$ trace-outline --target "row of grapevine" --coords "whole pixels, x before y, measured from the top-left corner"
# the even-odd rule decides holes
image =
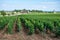
[[[34,33],[34,25],[29,21],[25,20],[25,25],[27,29],[29,29],[28,35],[29,34],[30,35]]]
[[[60,22],[58,21],[54,21],[54,33],[57,35],[55,36],[60,36]]]
[[[22,27],[20,18],[18,16],[16,24],[18,26],[16,28],[18,32],[21,31]]]
[[[32,19],[30,19],[30,21],[34,26],[35,30],[38,29],[41,31],[43,31],[44,27],[42,22]]]
[[[9,17],[0,17],[0,30],[4,28],[5,26],[5,24],[6,26],[9,21],[9,18],[8,20]]]
[[[25,23],[25,18],[20,18],[21,22],[24,23]]]
[[[13,34],[13,26],[16,19],[16,17],[11,17],[11,18],[8,23],[8,25],[7,32],[11,34],[12,32]]]
[[[23,22],[26,28],[27,30],[28,28],[28,34],[30,35],[34,33],[34,25],[28,20],[24,18],[21,18],[22,24]]]
[[[43,31],[47,33],[49,32],[47,31],[49,31],[59,36],[60,34],[60,23],[59,19],[55,20],[50,19],[52,20],[48,19],[44,19],[46,20],[40,19],[37,20],[37,17],[36,19],[26,18],[28,17],[24,18],[21,18],[24,20],[25,24],[25,25],[28,29],[30,27],[28,25],[32,24],[34,29],[34,30],[38,29],[43,32]],[[32,30],[32,29],[31,28],[31,30]]]
[[[9,17],[2,17],[4,18],[0,17],[0,29],[3,29],[7,23],[8,27],[8,29],[7,27],[8,31],[7,29],[8,33],[13,33],[13,30],[12,32],[14,23],[16,21],[17,28],[18,33],[20,31],[22,27],[21,22],[24,23],[24,24],[26,28],[27,30],[28,28],[28,34],[33,34],[37,28],[40,32],[46,32],[47,34],[48,30],[49,30],[49,31],[54,33],[55,34],[59,36],[60,34],[60,19],[56,19],[56,21],[54,18],[54,20],[50,18],[51,19],[47,19],[43,18],[44,19],[40,18],[37,18],[39,17],[35,18],[33,16],[31,17],[32,16],[26,17],[28,16],[24,17],[23,16],[19,18],[18,16],[17,19],[17,21],[16,18],[16,17],[11,17],[13,16]]]

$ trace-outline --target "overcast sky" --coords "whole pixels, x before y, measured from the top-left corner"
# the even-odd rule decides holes
[[[0,10],[8,10],[21,9],[28,9],[33,10],[31,9],[40,10],[47,11],[51,11],[55,9],[56,11],[60,11],[60,0],[0,0]]]

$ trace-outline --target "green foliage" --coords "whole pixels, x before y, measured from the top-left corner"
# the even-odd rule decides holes
[[[33,10],[30,12],[38,12],[41,13],[39,12],[43,13],[43,11],[41,10]]]
[[[60,34],[60,31],[59,30],[60,30],[60,28],[59,28],[60,26],[59,26],[59,22],[60,22],[59,15],[55,15],[55,14],[53,15],[53,14],[50,15],[50,14],[45,14],[43,15],[41,14],[41,15],[22,15],[20,16],[21,17],[21,19],[24,19],[20,21],[23,21],[24,24],[25,24],[26,28],[28,29],[30,27],[28,27],[28,24],[30,25],[30,23],[29,22],[31,22],[33,25],[34,26],[34,32],[36,29],[39,29],[40,31],[44,32],[45,29],[46,31],[49,30],[50,32],[52,32],[57,35]],[[55,16],[55,17],[54,17]],[[29,21],[29,22],[28,21]]]
[[[30,35],[34,33],[34,26],[31,22],[26,20],[25,25],[27,29],[29,29],[28,35],[29,34]]]
[[[13,26],[16,19],[15,17],[11,17],[10,21],[9,21],[7,30],[9,34],[12,34],[13,32]]]
[[[21,10],[14,10],[14,12],[21,12]]]
[[[42,22],[36,21],[35,26],[37,28],[41,31],[45,30],[44,29],[44,26]]]
[[[56,36],[60,36],[60,26],[58,27],[57,27],[55,32]]]
[[[8,18],[10,17],[0,17],[0,29],[6,28],[4,27],[8,24],[9,20]]]
[[[1,15],[4,15],[2,16],[6,15],[5,11],[1,11]]]
[[[20,31],[22,27],[21,23],[20,18],[17,18],[17,31],[19,32]]]
[[[0,17],[0,30],[2,30],[5,26],[5,24],[6,26],[9,20],[7,17]]]
[[[54,34],[55,32],[56,36],[60,36],[60,22],[56,21],[55,22],[55,27],[54,27],[55,29]]]
[[[35,29],[40,29],[38,30],[44,32],[44,30],[45,28],[47,32],[47,28],[48,29],[52,32],[58,36],[60,36],[60,15],[58,14],[39,14],[41,15],[37,14],[38,15],[34,14],[36,15],[31,14],[33,15],[28,14],[26,15],[22,15],[18,16],[17,21],[16,20],[16,17],[12,16],[5,17],[4,15],[4,17],[0,17],[0,29],[3,29],[7,23],[8,25],[8,29],[7,27],[8,31],[7,29],[8,33],[13,33],[13,27],[15,20],[16,22],[17,24],[17,30],[20,31],[22,26],[21,27],[21,22],[25,25],[24,28],[25,26],[27,30],[28,28],[28,34],[33,34],[35,31]]]
[[[25,23],[25,18],[20,18],[21,22],[24,23]]]
[[[59,23],[56,19],[54,22],[54,27],[58,26],[58,22]]]
[[[49,30],[52,31],[53,31],[54,26],[52,22],[50,21],[45,21],[44,23],[44,27],[46,28],[46,32],[48,28]]]
[[[14,13],[15,12],[12,12],[12,16]]]
[[[12,23],[14,22],[10,21],[8,24],[8,33],[12,33],[13,25]]]

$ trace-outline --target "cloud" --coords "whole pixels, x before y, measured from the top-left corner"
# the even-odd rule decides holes
[[[25,9],[23,8],[28,9],[39,9],[46,10],[50,10],[57,9],[57,6],[59,8],[57,5],[59,4],[56,2],[38,2],[26,3],[21,2],[23,3],[21,3],[17,2],[19,3],[15,2],[9,3],[6,2],[1,4],[2,8],[8,10],[6,9],[11,9],[9,10],[14,9]]]
[[[46,6],[42,6],[42,8],[46,9],[47,7]]]
[[[3,8],[8,7],[17,7],[21,5],[13,4],[3,4],[1,5]]]

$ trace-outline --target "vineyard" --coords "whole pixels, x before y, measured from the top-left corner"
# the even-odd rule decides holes
[[[43,15],[22,15],[20,18],[21,22],[25,25],[26,29],[30,30],[29,31],[28,34],[33,34],[37,29],[39,32],[52,33],[53,33],[57,36],[59,36],[60,34],[60,20],[59,15],[54,14],[56,15],[50,14],[52,15],[49,14],[45,15],[47,14]]]
[[[34,35],[35,33],[38,34],[42,33],[52,35],[50,34],[54,34],[52,36],[56,37],[60,37],[60,14],[46,14],[34,15],[27,14],[29,15],[27,15],[23,14],[25,15],[14,16],[10,16],[6,17],[8,16],[0,17],[0,30],[2,34],[4,33],[8,34],[21,33],[22,28],[24,28],[24,32],[25,31],[27,35]]]

